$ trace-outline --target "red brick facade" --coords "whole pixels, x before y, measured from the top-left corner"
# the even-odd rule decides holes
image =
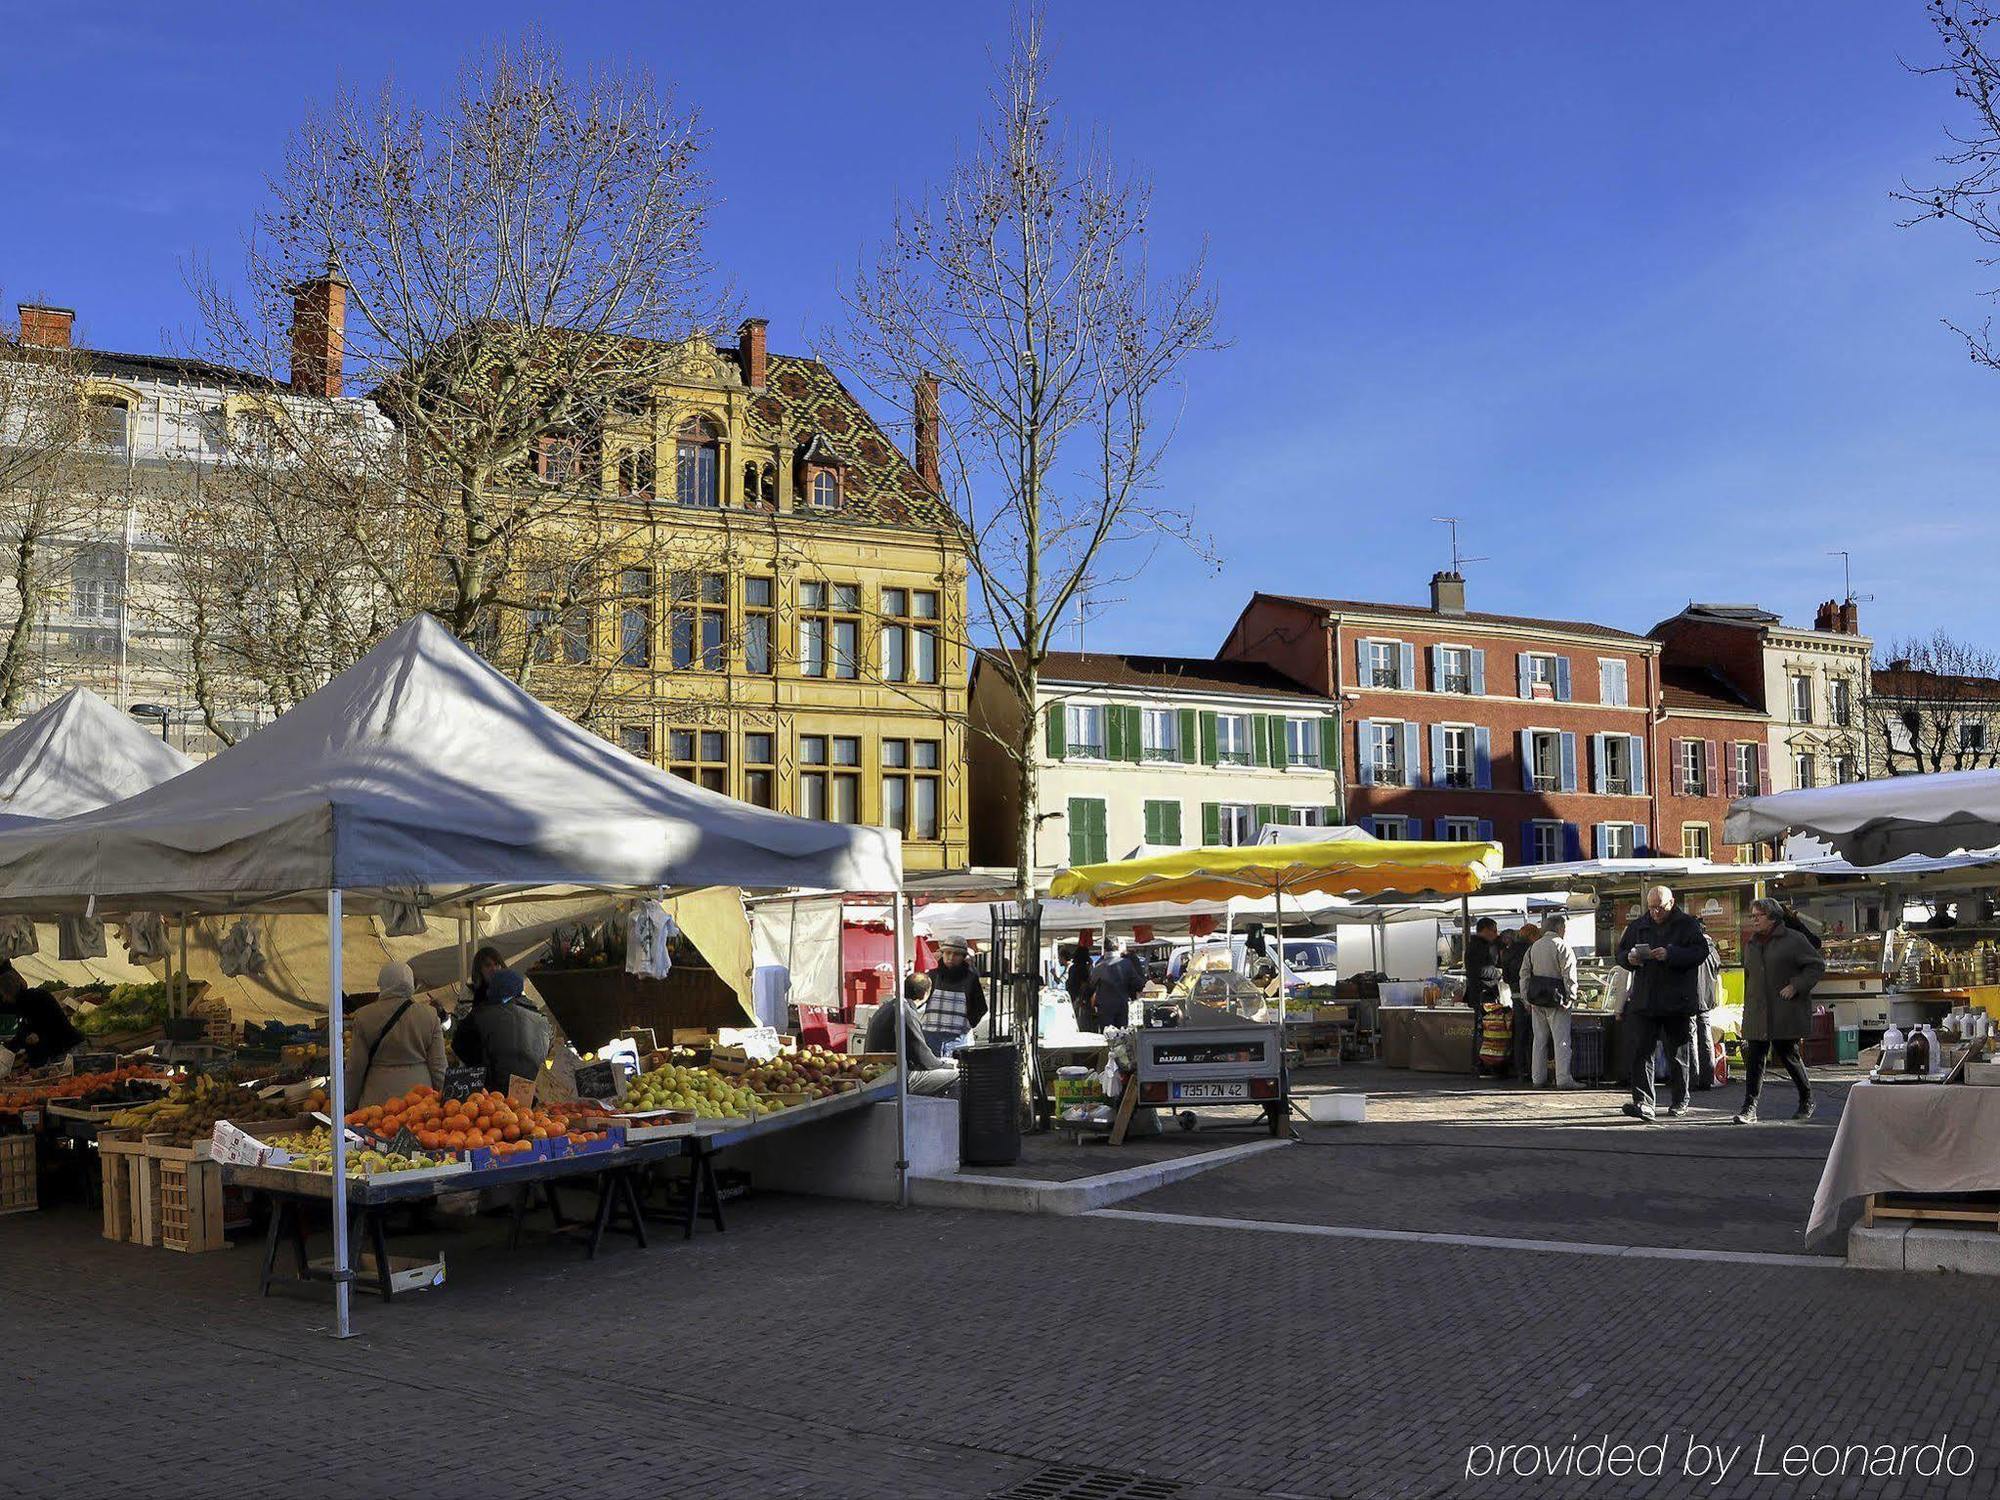
[[[1655,729],[1655,762],[1659,767],[1657,851],[1667,856],[1690,855],[1722,860],[1737,858],[1738,849],[1723,844],[1722,830],[1729,804],[1736,796],[1754,794],[1769,787],[1765,722],[1761,718],[1681,710],[1668,705]],[[1706,829],[1698,842],[1689,830]],[[1698,795],[1689,790],[1696,784],[1703,788]],[[1700,746],[1689,754],[1688,745]]]
[[[1660,746],[1649,707],[1658,701],[1658,644],[1643,637],[1586,624],[1258,594],[1239,617],[1219,655],[1263,661],[1342,703],[1350,820],[1403,838],[1490,837],[1502,844],[1510,864],[1623,855],[1657,849],[1655,782]],[[1457,605],[1448,579],[1433,582],[1434,598]]]

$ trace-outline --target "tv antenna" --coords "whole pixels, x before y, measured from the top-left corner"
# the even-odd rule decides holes
[[[1854,592],[1852,584],[1850,551],[1842,549],[1829,550],[1826,555],[1837,556],[1842,559],[1843,566],[1844,602],[1872,602],[1874,598],[1873,594],[1858,595]]]
[[[1465,557],[1460,554],[1457,528],[1462,518],[1456,517],[1438,517],[1432,519],[1437,523],[1447,525],[1450,531],[1452,560],[1451,571],[1455,574],[1462,574],[1462,566],[1466,563],[1490,560],[1485,556]]]

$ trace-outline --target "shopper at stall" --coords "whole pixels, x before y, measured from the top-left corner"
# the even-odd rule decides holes
[[[1516,1080],[1527,1081],[1530,1075],[1530,1060],[1533,1047],[1533,1026],[1524,989],[1525,960],[1528,952],[1541,935],[1541,929],[1530,921],[1518,929],[1503,933],[1501,967],[1513,997],[1511,1056],[1511,1073]]]
[[[1524,957],[1521,972],[1530,1026],[1529,1076],[1535,1089],[1546,1085],[1549,1078],[1549,1055],[1553,1053],[1556,1088],[1566,1090],[1578,1087],[1571,1074],[1571,1012],[1578,995],[1578,974],[1575,956],[1566,939],[1567,916],[1552,915]]]
[[[378,997],[351,1014],[351,1043],[346,1052],[346,1098],[350,1108],[362,1108],[401,1096],[422,1085],[442,1087],[447,1063],[445,1044],[437,1008],[415,998],[414,976],[408,965],[391,960],[378,971]]]
[[[1743,947],[1744,995],[1742,1030],[1746,1068],[1744,1105],[1733,1119],[1738,1124],[1754,1123],[1767,1059],[1774,1052],[1799,1093],[1793,1121],[1809,1121],[1813,1113],[1810,1080],[1800,1057],[1799,1044],[1811,1026],[1811,992],[1825,973],[1824,959],[1808,935],[1786,921],[1787,913],[1778,901],[1763,897],[1750,905],[1749,940]]]
[[[18,1069],[41,1068],[60,1060],[84,1040],[52,992],[40,987],[30,987],[9,960],[0,959],[0,1006],[19,1015],[20,1021],[6,1045],[16,1056]]]
[[[485,994],[456,1026],[451,1047],[463,1064],[485,1067],[485,1088],[505,1092],[512,1077],[538,1079],[549,1050],[552,1033],[549,1019],[525,1000],[525,978],[519,971],[502,967],[485,975]]]
[[[1150,977],[1146,965],[1129,948],[1121,951],[1107,944],[1107,952],[1094,973],[1094,1003],[1101,1028],[1124,1028],[1130,1024],[1131,1004],[1143,991]]]
[[[1473,1011],[1471,1072],[1476,1075],[1480,1072],[1481,1039],[1486,1017],[1486,1007],[1497,999],[1503,978],[1500,962],[1498,925],[1492,917],[1483,917],[1474,924],[1473,934],[1466,944],[1465,963],[1466,999]]]
[[[1655,1051],[1664,1041],[1668,1059],[1670,1116],[1684,1115],[1689,1107],[1688,1055],[1693,1043],[1693,1021],[1699,1010],[1699,970],[1708,953],[1707,935],[1698,919],[1678,909],[1673,891],[1656,885],[1645,892],[1646,913],[1628,926],[1617,944],[1617,963],[1633,973],[1626,1013],[1632,1020],[1631,1074],[1634,1098],[1623,1107],[1626,1114],[1650,1122],[1656,1118]]]
[[[939,942],[939,963],[930,971],[931,993],[923,1015],[923,1028],[932,1049],[944,1056],[957,1047],[985,1016],[988,1008],[979,977],[968,963],[968,948],[965,939],[948,937]]]
[[[1073,1007],[1079,1031],[1089,1033],[1098,1030],[1094,1005],[1094,988],[1091,956],[1087,945],[1078,942],[1073,949],[1065,977],[1065,988]]]
[[[893,997],[877,1007],[869,1020],[865,1038],[866,1051],[890,1055],[895,1052],[897,1025],[903,1025],[909,1094],[955,1097],[959,1080],[956,1066],[937,1055],[929,1044],[921,1018],[922,1011],[933,992],[931,977],[920,974],[906,975],[901,999]]]
[[[475,953],[472,964],[472,975],[470,986],[472,1001],[476,1004],[485,998],[488,983],[492,975],[506,966],[499,951],[490,945],[483,946]]]

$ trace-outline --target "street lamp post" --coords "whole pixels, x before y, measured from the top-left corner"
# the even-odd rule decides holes
[[[162,741],[168,740],[168,729],[174,713],[172,708],[163,704],[141,702],[130,705],[128,711],[134,716],[139,718],[158,721]]]

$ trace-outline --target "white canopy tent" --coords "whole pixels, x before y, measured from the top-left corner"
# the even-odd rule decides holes
[[[0,832],[0,910],[326,911],[328,921],[332,1113],[343,1115],[340,917],[350,894],[361,908],[413,902],[433,910],[467,913],[480,903],[591,890],[643,894],[713,885],[901,890],[900,840],[892,831],[797,819],[709,792],[643,762],[557,714],[475,656],[428,616],[417,616],[277,722],[184,775],[105,809],[56,824]],[[335,1131],[335,1265],[348,1269],[344,1149]],[[336,1286],[339,1333],[348,1332],[348,1286]]]
[[[2000,768],[1895,777],[1744,798],[1733,802],[1725,824],[1725,839],[1736,844],[1775,839],[1794,831],[1815,836],[1857,865],[1879,865],[1910,855],[1942,856],[2000,845]]]

